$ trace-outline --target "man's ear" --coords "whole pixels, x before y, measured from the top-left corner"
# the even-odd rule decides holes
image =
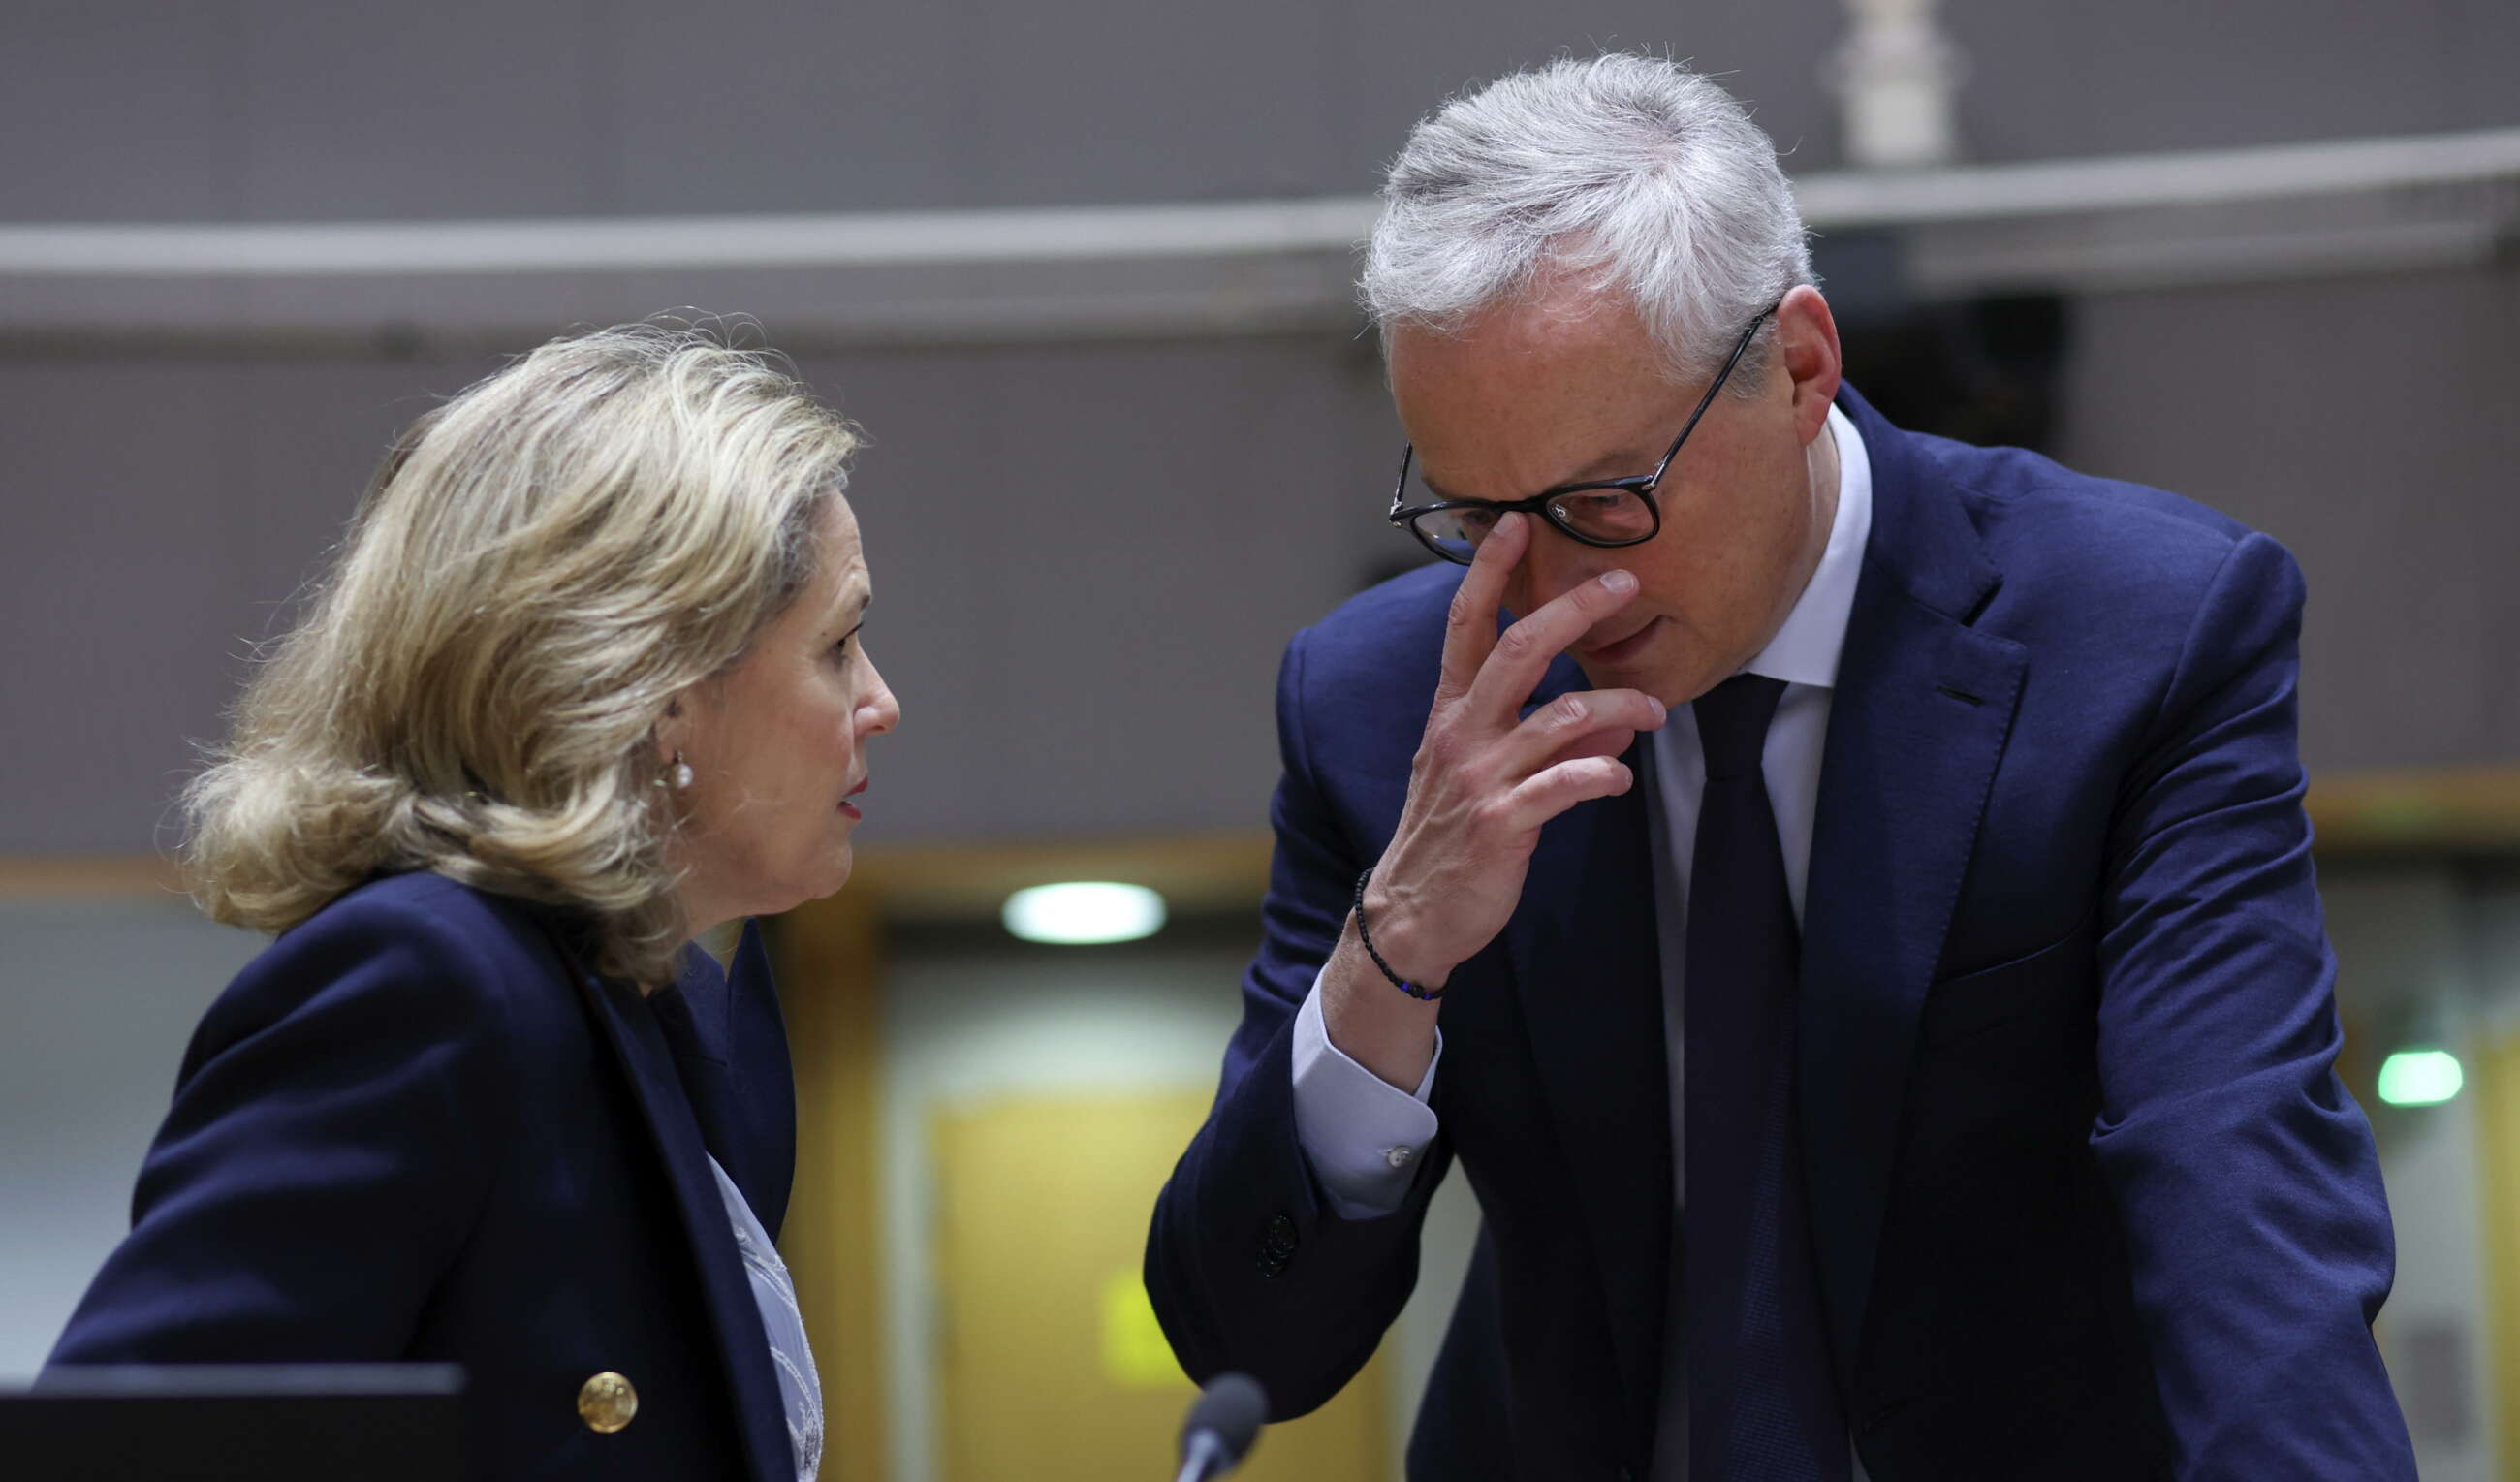
[[[1841,344],[1830,309],[1818,290],[1806,284],[1789,291],[1777,311],[1777,350],[1779,364],[1790,381],[1796,431],[1806,445],[1819,435],[1839,388],[1842,372]]]

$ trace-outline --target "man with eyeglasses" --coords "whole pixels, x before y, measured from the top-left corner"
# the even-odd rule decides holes
[[[1320,1405],[1363,1365],[1412,1290],[1426,1200],[1456,1160],[1479,1196],[1483,1230],[1411,1444],[1412,1478],[1736,1482],[2413,1478],[2408,1437],[2369,1332],[2394,1270],[2390,1225],[2368,1126],[2331,1070],[2340,1040],[2301,800],[2294,696],[2302,577],[2275,542],[2175,496],[1897,429],[1841,382],[1838,338],[1771,144],[1721,89],[1664,61],[1616,55],[1508,76],[1419,123],[1392,169],[1363,283],[1410,437],[1389,516],[1446,561],[1362,595],[1291,644],[1282,675],[1274,880],[1215,1109],[1158,1200],[1146,1267],[1156,1309],[1188,1370],[1254,1373],[1281,1418]]]

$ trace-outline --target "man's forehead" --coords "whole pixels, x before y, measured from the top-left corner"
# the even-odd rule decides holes
[[[1487,307],[1447,328],[1405,325],[1395,329],[1392,341],[1395,374],[1404,360],[1463,360],[1525,371],[1562,361],[1607,359],[1622,362],[1650,357],[1654,346],[1642,324],[1624,302],[1598,294],[1563,290],[1550,293],[1518,298]]]
[[[1419,478],[1443,497],[1517,498],[1561,482],[1647,472],[1632,465],[1659,453],[1644,444],[1667,436],[1653,417],[1674,395],[1649,337],[1625,307],[1596,303],[1582,313],[1563,303],[1543,302],[1491,313],[1451,336],[1425,330],[1394,333],[1391,387],[1407,433],[1418,446]]]

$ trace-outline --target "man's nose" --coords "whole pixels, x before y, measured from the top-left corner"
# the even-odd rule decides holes
[[[1534,519],[1530,543],[1509,583],[1508,604],[1517,614],[1527,614],[1555,598],[1614,568],[1616,552],[1585,545],[1543,520]]]

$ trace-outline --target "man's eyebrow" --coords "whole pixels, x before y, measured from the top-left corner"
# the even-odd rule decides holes
[[[1631,451],[1621,451],[1598,457],[1583,465],[1567,477],[1553,482],[1534,491],[1529,497],[1578,484],[1618,477],[1642,477],[1652,472],[1651,465],[1658,455],[1649,453],[1641,456]],[[1418,474],[1421,486],[1440,502],[1497,503],[1502,501],[1474,500],[1453,494],[1426,475],[1421,465]],[[1634,473],[1622,473],[1614,471],[1634,466]]]

